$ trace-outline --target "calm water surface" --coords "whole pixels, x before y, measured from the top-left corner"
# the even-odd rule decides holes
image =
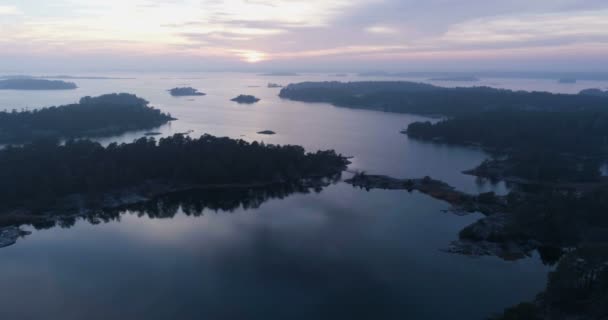
[[[250,190],[175,197],[117,214],[106,222],[82,221],[35,232],[12,247],[0,249],[0,319],[138,319],[343,319],[480,319],[520,301],[532,299],[545,286],[547,269],[537,256],[510,263],[492,257],[472,258],[442,252],[464,227],[482,216],[476,214],[460,217],[443,212],[449,205],[421,194],[402,191],[363,191],[339,182],[317,193],[285,192],[279,194]],[[403,177],[433,176],[467,192],[506,191],[506,186],[483,183],[459,172],[476,166],[486,155],[479,150],[423,143],[408,139],[398,131],[423,117],[338,108],[325,104],[306,104],[278,99],[278,89],[265,88],[268,82],[286,83],[307,80],[344,80],[357,78],[332,78],[326,75],[308,75],[297,77],[265,77],[252,74],[204,73],[198,74],[137,74],[130,80],[76,80],[79,90],[54,92],[3,91],[0,95],[0,108],[30,108],[76,102],[81,96],[117,92],[133,92],[180,119],[158,129],[162,136],[193,130],[192,137],[205,133],[277,144],[299,144],[311,151],[330,148],[354,157],[351,169]],[[564,86],[541,80],[500,79],[506,88],[550,90]],[[208,96],[189,98],[172,98],[165,90],[184,85],[196,87]],[[241,93],[257,95],[262,101],[254,105],[238,105],[227,100]],[[146,132],[137,132],[99,140],[104,143],[134,140]],[[273,136],[259,136],[255,132],[268,129],[278,132]]]

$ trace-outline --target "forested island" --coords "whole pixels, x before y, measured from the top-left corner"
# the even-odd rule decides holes
[[[16,111],[16,110],[0,112],[0,143],[4,144],[11,143],[21,143],[41,139],[51,139],[70,138],[88,136],[104,136],[118,134],[128,131],[154,128],[165,124],[174,119],[168,114],[163,113],[159,110],[148,106],[147,101],[134,95],[124,94],[110,94],[97,97],[85,97],[75,104],[31,110]]]
[[[256,103],[261,100],[260,99],[254,96],[250,95],[240,95],[230,100],[241,104],[252,104]]]
[[[56,80],[35,79],[26,77],[16,78],[0,80],[0,90],[70,90],[78,88],[75,83]]]
[[[306,82],[289,85],[281,90],[279,97],[287,99],[306,102],[324,102],[343,107],[401,113],[410,113],[428,115],[442,115],[449,116],[507,108],[518,110],[567,110],[571,111],[584,109],[605,108],[608,102],[605,97],[589,95],[555,94],[544,92],[536,92],[516,91],[486,87],[456,88],[447,88],[414,82],[380,81],[378,82]]]
[[[306,188],[318,188],[336,179],[349,163],[347,159],[331,150],[308,153],[300,146],[280,146],[204,135],[196,139],[178,134],[157,141],[153,138],[143,137],[131,143],[121,144],[113,143],[106,147],[89,140],[70,140],[63,144],[50,141],[41,141],[21,146],[8,146],[0,152],[0,227],[13,227],[25,224],[44,225],[67,216],[85,216],[100,209],[116,208],[131,204],[144,202],[156,197],[173,192],[196,189],[249,188],[283,185]],[[16,235],[13,228],[8,234]]]
[[[584,95],[590,95],[597,96],[608,97],[608,90],[604,90],[606,91],[596,88],[593,88],[589,89],[585,89],[579,92],[579,94]]]
[[[170,94],[173,96],[203,96],[207,94],[198,91],[198,90],[191,87],[176,87],[178,88],[173,88],[169,90]]]

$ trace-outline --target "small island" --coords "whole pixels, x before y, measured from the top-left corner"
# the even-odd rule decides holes
[[[230,100],[241,104],[252,104],[256,103],[261,100],[260,99],[254,96],[250,95],[240,95]]]
[[[263,130],[265,131],[261,131],[257,132],[258,134],[267,135],[273,135],[277,133],[271,130]]]
[[[72,90],[78,88],[76,84],[71,82],[67,82],[58,80],[52,80],[36,79],[25,77],[18,77],[4,80],[0,80],[0,90]]]
[[[92,136],[110,136],[134,130],[142,130],[155,128],[174,120],[170,114],[166,114],[157,109],[148,106],[148,101],[134,95],[122,93],[123,94],[110,94],[97,97],[84,97],[76,104],[21,111],[16,110],[0,112],[0,143],[20,143],[42,139],[53,139],[72,138]]]
[[[273,83],[268,83],[268,88],[282,88],[283,86],[279,84]]]
[[[207,94],[198,91],[198,90],[191,87],[177,87],[175,88],[169,90],[169,91],[171,95],[176,97],[185,96],[203,96]]]

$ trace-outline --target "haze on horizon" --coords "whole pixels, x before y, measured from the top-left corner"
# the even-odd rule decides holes
[[[0,72],[126,71],[147,70],[155,71],[262,70],[360,71],[364,70],[453,71],[487,70],[608,71],[608,0],[522,0],[500,1],[476,0],[428,0],[424,1],[402,0],[147,0],[1,0],[0,5]]]

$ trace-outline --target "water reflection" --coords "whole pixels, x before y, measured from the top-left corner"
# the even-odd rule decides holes
[[[306,181],[302,183],[284,183],[261,187],[242,187],[211,189],[196,189],[172,193],[157,197],[152,200],[122,207],[121,208],[100,210],[83,218],[92,224],[107,223],[113,221],[120,221],[123,214],[133,214],[140,218],[161,219],[173,218],[180,212],[187,216],[198,217],[209,211],[218,212],[233,212],[238,209],[243,210],[257,209],[264,203],[272,199],[283,199],[294,194],[320,193],[326,186],[336,183],[341,180],[341,173],[332,177]],[[56,219],[42,222],[37,222],[32,225],[37,230],[49,229],[54,227],[69,228],[75,225],[79,217],[73,216],[61,216]]]

